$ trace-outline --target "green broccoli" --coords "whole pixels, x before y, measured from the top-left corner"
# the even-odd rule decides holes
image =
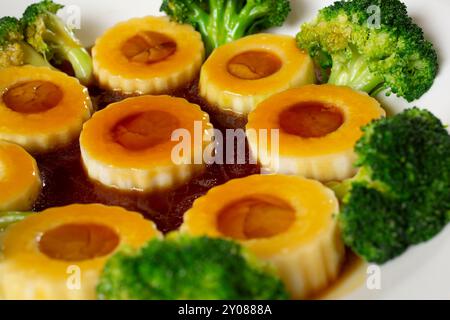
[[[339,85],[343,85],[372,94],[376,93],[383,89],[388,89],[387,94],[394,93],[410,101],[414,100],[422,96],[432,85],[438,71],[438,60],[436,52],[431,43],[425,39],[421,28],[415,24],[409,16],[405,5],[400,0],[344,0],[322,9],[312,22],[303,24],[297,36],[297,42],[299,47],[307,50],[321,69],[324,82]],[[373,8],[379,8],[379,22]]]
[[[20,66],[26,64],[31,64],[37,66],[50,66],[50,65],[45,58],[24,41],[23,30],[19,20],[12,17],[4,17],[0,19],[0,68],[3,68],[13,66]]]
[[[164,0],[160,10],[163,11],[173,19],[180,23],[188,23],[194,26],[202,35],[206,50],[208,54],[221,45],[274,26],[281,26],[286,19],[291,9],[289,0]]]
[[[2,232],[7,229],[6,228],[15,223],[23,220],[34,213],[30,212],[0,212],[0,232]]]
[[[110,258],[106,264],[97,287],[98,299],[117,299],[148,300],[159,299],[166,300],[185,299],[189,300],[206,299],[287,299],[288,295],[282,283],[267,266],[258,261],[238,244],[228,240],[203,237],[195,237],[171,235],[164,240],[153,240],[139,250],[123,249]]]
[[[44,0],[38,3],[30,5],[25,11],[22,18],[25,34],[25,39],[33,48],[44,56],[48,60],[58,63],[66,59],[71,65],[77,78],[84,84],[89,84],[92,79],[93,72],[92,61],[90,55],[80,43],[73,33],[56,14],[63,6],[55,3],[50,0]]]
[[[355,252],[370,262],[382,263],[400,254],[410,246],[431,239],[446,225],[450,218],[450,137],[446,129],[439,120],[429,111],[413,108],[392,117],[375,121],[363,128],[364,136],[356,143],[355,150],[357,157],[356,165],[361,169],[355,177],[339,184],[330,185],[342,199],[344,205],[339,217],[345,243]]]

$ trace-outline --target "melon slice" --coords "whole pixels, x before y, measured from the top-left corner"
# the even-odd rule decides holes
[[[196,236],[205,235],[213,237],[226,237],[240,242],[258,257],[272,263],[294,299],[307,298],[325,288],[337,278],[344,259],[344,246],[341,239],[336,216],[339,211],[339,204],[333,192],[318,182],[300,177],[280,175],[255,175],[244,178],[232,180],[211,190],[204,196],[196,200],[191,208],[185,215],[181,231]]]
[[[31,216],[9,227],[5,232],[3,240],[3,258],[0,264],[0,291],[5,299],[95,299],[95,289],[99,276],[108,257],[112,255],[118,248],[124,245],[134,248],[138,248],[154,237],[161,237],[154,224],[150,221],[146,220],[138,213],[130,212],[118,207],[110,207],[96,204],[86,205],[75,204],[66,207],[52,208]]]

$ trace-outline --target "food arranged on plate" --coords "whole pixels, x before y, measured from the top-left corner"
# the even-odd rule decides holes
[[[84,205],[76,204],[64,207],[52,208],[31,216],[9,227],[2,238],[2,255],[0,291],[5,299],[95,299],[95,289],[108,256],[115,251],[118,247],[125,246],[132,248],[139,248],[151,239],[162,236],[152,222],[143,218],[139,213],[131,212],[119,207],[113,207],[96,204]],[[71,290],[67,283],[67,275],[71,267],[80,269],[80,290]]]
[[[18,144],[31,153],[39,153],[48,152],[66,146],[79,136],[84,122],[89,119],[93,112],[91,100],[87,89],[80,84],[78,80],[63,73],[46,67],[37,67],[29,65],[18,67],[11,67],[0,70],[0,87],[3,93],[0,105],[0,139]]]
[[[103,110],[97,112],[84,126],[80,138],[80,145],[82,161],[87,173],[90,178],[107,186],[124,190],[136,190],[147,192],[163,189],[168,189],[181,185],[186,182],[192,177],[203,171],[205,164],[195,164],[193,157],[197,148],[202,153],[207,144],[213,138],[208,136],[212,126],[209,122],[209,116],[197,106],[183,99],[167,96],[152,96],[145,95],[138,97],[132,97],[110,105]],[[189,152],[183,153],[179,163],[174,163],[172,159],[172,151],[176,145],[176,141],[171,141],[172,131],[179,129],[185,130],[193,135],[196,121],[201,122],[203,129],[202,134],[197,143],[193,144]]]
[[[313,83],[315,79],[313,61],[306,52],[299,52],[294,38],[290,36],[267,34],[255,34],[218,47],[208,58],[202,67],[200,75],[199,86],[200,95],[211,105],[216,107],[221,111],[231,111],[231,116],[239,117],[246,116],[261,102],[272,95],[283,91],[287,89]]]
[[[92,50],[94,73],[98,81],[99,86],[107,90],[117,90],[123,93],[156,94],[166,93],[170,91],[187,85],[197,77],[204,59],[204,46],[200,36],[190,25],[181,25],[171,21],[166,17],[144,17],[122,22],[110,29],[98,38]]]
[[[428,110],[413,107],[391,116],[376,99],[378,93],[394,94],[411,102],[429,91],[438,72],[437,53],[400,0],[341,0],[320,10],[312,21],[304,23],[296,36],[265,33],[268,28],[284,24],[292,5],[288,0],[164,0],[160,9],[166,16],[146,16],[119,22],[99,36],[92,48],[85,48],[57,14],[63,6],[48,0],[28,6],[20,19],[6,16],[0,20],[0,299],[313,299],[337,285],[353,260],[382,264],[402,254],[413,245],[430,240],[444,228],[450,219],[450,136],[444,124]],[[378,27],[371,26],[368,6],[377,5],[381,13]],[[277,133],[267,137],[262,132]]]
[[[234,180],[212,189],[204,196],[195,201],[193,207],[186,212],[180,231],[194,236],[227,237],[236,240],[262,260],[271,262],[284,282],[292,298],[296,299],[303,298],[324,288],[337,278],[344,259],[345,251],[334,214],[339,211],[338,201],[333,192],[318,182],[300,177],[283,175],[253,175],[248,177]]]
[[[21,210],[25,211],[31,209],[41,190],[42,186],[42,182],[39,174],[39,170],[35,159],[20,146],[9,142],[0,141],[0,168],[1,172],[0,187],[0,210],[4,211],[15,210]]]
[[[134,300],[173,299],[227,299],[257,300],[268,299],[278,300],[287,299],[289,296],[281,280],[277,277],[273,267],[257,259],[238,244],[232,241],[224,239],[203,237],[192,237],[184,235],[169,235],[164,240],[156,239],[149,242],[138,250],[130,248],[124,248],[112,257],[107,263],[101,276],[97,290],[99,299],[130,299]],[[152,261],[158,261],[158,265],[153,265]]]

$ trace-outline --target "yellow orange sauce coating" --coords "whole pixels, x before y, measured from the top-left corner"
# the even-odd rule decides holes
[[[0,263],[0,294],[7,299],[96,299],[95,289],[100,274],[107,259],[119,248],[126,246],[137,249],[153,238],[162,236],[152,222],[144,219],[139,213],[128,211],[122,208],[93,204],[84,205],[74,204],[70,206],[51,208],[31,216],[9,227],[2,236],[3,258]],[[68,277],[75,272],[79,274],[81,286],[78,290],[72,290],[68,283]]]

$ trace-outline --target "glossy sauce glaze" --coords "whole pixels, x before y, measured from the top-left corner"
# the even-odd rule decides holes
[[[34,211],[41,211],[47,208],[58,206],[63,206],[75,203],[100,203],[108,205],[120,206],[132,211],[140,212],[153,221],[162,232],[168,232],[176,229],[181,225],[184,212],[190,208],[194,200],[203,195],[212,187],[222,184],[231,179],[238,178],[260,173],[259,166],[249,163],[248,147],[246,153],[247,164],[216,164],[208,165],[205,172],[192,180],[187,184],[174,190],[150,194],[138,192],[125,192],[106,187],[90,180],[84,170],[81,160],[80,150],[78,140],[66,148],[50,153],[35,156],[39,167],[43,181],[44,187],[33,208]],[[95,88],[89,88],[93,101],[97,106],[97,110],[101,110],[111,103],[122,100],[128,96],[115,92],[108,92]],[[198,104],[205,110],[210,109],[206,104],[197,94],[197,83],[172,93],[173,95],[185,98],[190,102]],[[224,129],[212,114],[211,121],[217,129]]]

